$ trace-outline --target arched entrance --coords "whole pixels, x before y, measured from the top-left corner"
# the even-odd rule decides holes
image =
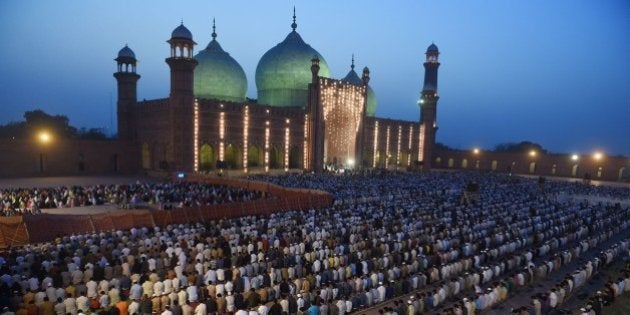
[[[300,147],[298,146],[293,146],[290,148],[289,155],[289,168],[293,169],[297,169],[301,168],[301,164],[302,160],[300,152]]]
[[[496,171],[498,167],[498,162],[497,160],[493,160],[491,164],[491,169],[492,171]]]
[[[384,153],[383,150],[378,150],[377,153],[377,162],[376,166],[382,168],[386,167],[385,166],[385,158],[386,158]]]
[[[225,150],[225,156],[226,168],[231,169],[236,169],[240,167],[241,163],[240,164],[241,159],[240,150],[237,146],[232,144],[228,144]]]
[[[214,151],[211,145],[210,145],[206,143],[201,146],[200,150],[199,163],[199,169],[202,171],[207,171],[211,170],[215,159],[214,156]]]
[[[277,169],[283,167],[283,154],[282,150],[275,146],[273,146],[270,151],[269,154],[269,167],[272,169]]]
[[[461,163],[461,168],[466,169],[468,166],[468,161],[467,159],[463,159]]]
[[[596,172],[597,178],[601,178],[603,175],[603,167],[601,166],[600,165],[597,169],[597,174]]]
[[[529,167],[529,173],[533,174],[534,173],[536,172],[536,162],[530,162]]]
[[[452,168],[454,165],[454,160],[453,158],[449,158],[448,161],[448,168]]]
[[[435,165],[439,167],[440,165],[441,167],[441,157],[437,157],[435,160]]]
[[[248,156],[248,167],[258,167],[262,165],[262,161],[263,157],[262,151],[259,146],[254,145],[249,147],[248,153],[247,158]]]
[[[551,173],[552,175],[556,175],[557,169],[557,165],[555,164],[552,165]]]
[[[578,174],[579,168],[578,164],[574,164],[572,167],[571,176],[576,177]]]

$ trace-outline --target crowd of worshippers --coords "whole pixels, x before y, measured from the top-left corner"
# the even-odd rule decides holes
[[[65,186],[50,188],[8,188],[0,189],[0,215],[4,216],[40,213],[40,209],[80,207],[111,204],[123,208],[132,209],[142,205],[148,205],[163,208],[178,208],[192,206],[199,206],[257,199],[266,197],[265,193],[224,186],[187,182],[136,182],[130,184],[83,186]]]
[[[590,296],[585,304],[579,310],[580,315],[602,314],[606,306],[610,306],[623,295],[630,291],[630,262],[627,262],[623,270],[621,271],[616,279],[611,279],[605,283],[603,287]]]
[[[268,182],[287,187],[316,189],[328,191],[334,195],[337,202],[346,200],[367,199],[372,197],[385,195],[392,196],[403,194],[436,194],[461,196],[471,182],[488,190],[498,186],[504,187],[509,186],[528,185],[530,190],[534,187],[550,196],[558,197],[558,195],[604,197],[614,201],[630,200],[630,191],[627,187],[585,184],[581,181],[546,180],[541,184],[534,186],[536,179],[491,173],[465,172],[439,172],[427,173],[423,178],[407,173],[379,172],[375,171],[366,173],[347,173],[335,176],[320,176],[313,174],[299,174],[291,173],[279,176],[257,175],[251,175],[250,179]],[[425,185],[428,180],[434,186],[427,190]],[[359,187],[362,189],[352,189],[352,187]]]
[[[542,193],[535,180],[507,178],[498,174],[450,173],[334,176],[283,176],[283,182],[298,187],[318,187],[332,191],[350,200],[324,209],[275,213],[269,216],[250,216],[233,219],[163,227],[140,227],[125,231],[113,231],[61,237],[52,242],[10,249],[0,261],[0,306],[19,315],[72,315],[93,313],[119,315],[148,314],[180,315],[231,314],[336,314],[360,313],[370,309],[389,314],[474,314],[488,310],[522,292],[536,293],[540,306],[533,303],[513,310],[519,314],[537,314],[556,309],[594,273],[629,253],[630,209],[619,204],[590,203],[586,201],[558,201],[554,191]],[[579,261],[579,268],[567,274],[563,281],[552,288],[540,288],[536,285],[561,271],[563,266]],[[471,181],[479,183],[479,203],[461,203],[457,191]],[[558,191],[578,190],[573,184],[557,184]],[[366,194],[377,193],[378,198],[364,198]]]

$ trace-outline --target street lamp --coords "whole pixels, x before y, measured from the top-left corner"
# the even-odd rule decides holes
[[[573,161],[577,161],[579,158],[580,157],[576,154],[574,154],[571,156],[571,160]]]
[[[480,153],[480,149],[478,148],[474,148],[473,150],[473,154],[477,155],[478,154]]]
[[[598,151],[597,151],[593,154],[593,158],[598,161],[602,159],[603,157],[603,153]]]
[[[535,150],[531,150],[529,153],[529,156],[534,157],[538,154],[537,153]]]
[[[40,131],[37,137],[39,141],[41,144],[41,149],[39,157],[39,163],[40,173],[44,173],[44,155],[43,150],[45,146],[49,144],[52,140],[52,137],[50,133],[46,131]]]
[[[42,144],[46,144],[50,142],[51,140],[51,136],[48,132],[44,131],[41,131],[38,136],[39,140]]]

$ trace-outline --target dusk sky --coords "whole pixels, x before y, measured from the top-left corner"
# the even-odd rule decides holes
[[[334,79],[347,75],[353,53],[359,70],[368,65],[371,71],[371,84],[378,98],[377,117],[416,121],[420,118],[417,103],[422,88],[424,52],[433,41],[440,49],[438,125],[437,141],[456,148],[467,149],[477,146],[488,149],[505,142],[534,141],[553,152],[588,154],[600,149],[609,154],[630,155],[630,0],[593,1],[569,0],[499,1],[226,1],[82,1],[76,0],[44,1],[0,0],[0,37],[4,41],[0,50],[0,124],[21,120],[25,111],[35,109],[68,116],[73,126],[104,128],[108,133],[115,132],[116,83],[113,75],[117,52],[127,43],[139,60],[137,71],[142,77],[137,84],[139,100],[168,97],[169,91],[169,69],[164,60],[169,54],[168,40],[173,29],[183,20],[198,44],[195,54],[210,42],[212,18],[216,18],[218,41],[242,66],[248,78],[248,97],[257,99],[254,75],[258,61],[265,52],[283,40],[290,31],[292,11],[296,6],[298,30],[304,40],[326,58]]]

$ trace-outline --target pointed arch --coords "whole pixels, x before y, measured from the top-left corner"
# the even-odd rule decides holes
[[[572,167],[571,176],[573,177],[577,177],[578,175],[579,170],[579,166],[578,164],[574,164]]]
[[[239,147],[233,144],[228,144],[225,150],[225,157],[226,167],[229,169],[236,169],[240,167],[241,165],[241,156],[240,152],[241,152]]]
[[[290,148],[289,155],[289,168],[294,169],[301,168],[301,163],[302,159],[300,150],[300,146],[295,145]]]
[[[530,162],[529,165],[529,173],[531,173],[532,174],[536,172],[536,162]]]
[[[249,147],[248,152],[247,159],[248,157],[248,166],[251,167],[257,167],[262,166],[263,156],[263,152],[260,147],[261,146],[255,145],[253,145]]]
[[[209,144],[205,143],[200,148],[200,157],[199,161],[200,170],[204,171],[208,171],[212,169],[212,167],[215,162],[214,151],[213,147]]]
[[[280,168],[283,167],[283,150],[280,148],[276,146],[272,146],[269,153],[269,168],[274,169]]]

